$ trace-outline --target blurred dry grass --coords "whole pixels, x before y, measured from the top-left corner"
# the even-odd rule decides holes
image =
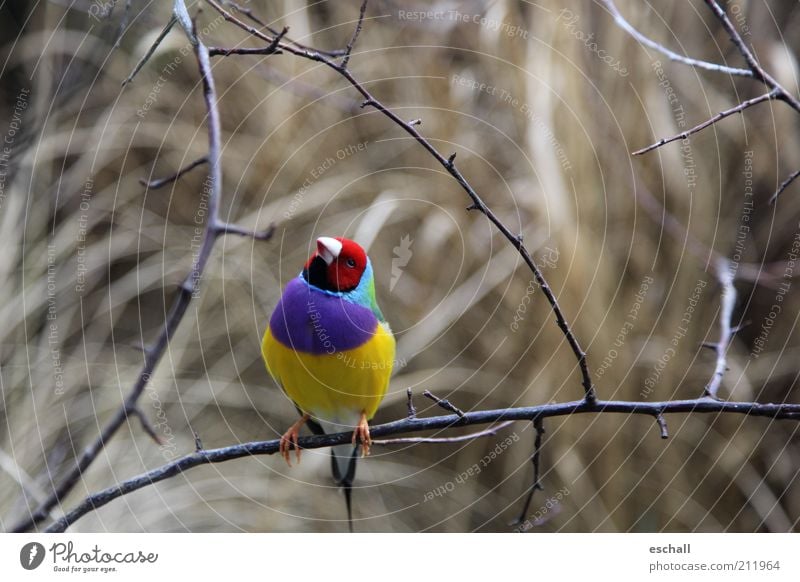
[[[424,134],[445,151],[457,151],[460,168],[489,204],[542,258],[559,256],[545,273],[589,355],[593,372],[615,348],[613,362],[596,380],[601,398],[637,399],[671,344],[698,281],[706,282],[690,324],[647,399],[697,397],[712,369],[712,356],[698,345],[715,337],[718,290],[708,266],[636,203],[645,187],[703,244],[731,256],[743,212],[745,151],[753,151],[755,206],[741,261],[785,262],[798,229],[799,196],[788,190],[777,209],[765,204],[777,184],[798,165],[798,117],[782,104],[760,105],[691,139],[696,188],[690,192],[678,143],[632,161],[628,152],[680,130],[651,63],[659,59],[690,125],[763,90],[759,86],[673,65],[623,34],[599,6],[571,1],[572,22],[555,1],[537,5],[510,1],[409,3],[376,0],[350,66],[376,95],[409,119],[422,117]],[[153,419],[163,409],[176,449],[159,450],[134,420],[113,439],[63,505],[67,509],[88,493],[163,463],[168,455],[193,450],[192,427],[209,447],[277,436],[296,413],[268,378],[259,355],[259,337],[284,283],[298,271],[317,235],[349,235],[370,248],[382,308],[397,334],[403,361],[376,423],[404,415],[406,386],[447,397],[466,410],[579,398],[580,386],[573,359],[540,292],[532,293],[517,332],[510,328],[531,279],[518,257],[481,216],[467,213],[465,194],[416,144],[379,114],[359,107],[353,91],[324,67],[287,56],[222,58],[214,62],[225,136],[223,215],[247,226],[278,225],[276,238],[268,244],[232,238],[220,241],[201,288],[142,401]],[[190,264],[204,171],[196,169],[172,187],[146,193],[138,178],[167,175],[206,152],[204,112],[195,64],[180,33],[173,33],[131,85],[119,86],[168,18],[167,6],[134,6],[131,29],[112,51],[121,9],[107,22],[96,22],[83,11],[50,1],[30,10],[26,3],[4,4],[0,119],[11,121],[22,88],[30,89],[29,103],[12,145],[15,170],[1,196],[0,323],[0,527],[6,529],[48,490],[119,405],[143,362],[137,346],[151,339]],[[569,493],[532,531],[783,531],[798,530],[800,450],[796,423],[737,417],[669,417],[671,439],[662,441],[650,419],[607,415],[548,420],[543,493],[534,498],[531,514],[563,487]],[[360,467],[354,505],[360,531],[508,531],[530,479],[531,427],[520,423],[491,438],[461,446],[429,445],[376,450]],[[278,458],[262,457],[205,467],[118,500],[78,522],[75,531],[343,531],[342,496],[330,484],[326,451],[308,451],[300,467],[289,470]],[[723,397],[798,402],[798,294],[793,284],[758,359],[751,354],[777,290],[744,282],[736,313],[752,323],[733,342]],[[699,1],[647,8],[636,1],[619,7],[645,34],[691,55],[741,66],[737,54]],[[783,83],[797,90],[798,3],[739,2],[759,57]],[[313,46],[341,48],[351,33],[357,2],[251,4],[257,12]],[[522,438],[480,473],[427,503],[424,494],[445,486],[513,433]],[[252,44],[206,9],[198,18],[211,45]],[[653,280],[622,346],[613,346],[646,276]],[[412,258],[392,286],[393,250],[407,234],[412,240]],[[619,75],[575,36],[588,33],[627,70]],[[428,22],[400,16],[408,10],[436,10],[450,16]],[[438,413],[419,397],[420,414]]]

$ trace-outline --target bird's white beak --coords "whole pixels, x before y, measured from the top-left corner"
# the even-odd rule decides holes
[[[317,247],[319,256],[329,265],[338,257],[342,249],[342,243],[334,238],[328,237],[321,237],[317,239]]]

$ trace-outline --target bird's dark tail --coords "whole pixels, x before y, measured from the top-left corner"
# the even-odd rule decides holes
[[[356,464],[359,453],[360,446],[356,445],[340,445],[332,447],[331,456],[331,464],[333,477],[336,483],[342,487],[345,497],[348,521],[349,531],[353,533],[352,508],[352,486],[355,478],[356,468]]]
[[[349,531],[353,533],[352,506],[352,487],[355,477],[357,460],[360,453],[360,445],[345,444],[347,445],[338,445],[331,448],[331,468],[334,481],[342,488],[345,498]],[[316,435],[322,435],[326,433],[320,423],[310,418],[307,423],[311,431]],[[337,427],[341,432],[344,428]]]

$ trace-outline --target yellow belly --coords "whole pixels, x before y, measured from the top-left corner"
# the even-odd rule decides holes
[[[372,418],[387,391],[395,357],[395,339],[386,325],[379,324],[373,337],[367,342],[355,349],[320,355],[298,352],[281,344],[272,334],[269,327],[263,336],[262,353],[268,370],[291,400],[304,412],[321,421],[352,425],[364,411],[368,420]]]

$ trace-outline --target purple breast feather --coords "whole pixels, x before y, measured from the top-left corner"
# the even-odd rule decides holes
[[[359,347],[372,338],[379,322],[371,310],[341,298],[318,291],[308,285],[305,281],[298,277],[289,282],[270,320],[270,329],[273,335],[281,344],[296,351],[314,354],[334,354]]]

